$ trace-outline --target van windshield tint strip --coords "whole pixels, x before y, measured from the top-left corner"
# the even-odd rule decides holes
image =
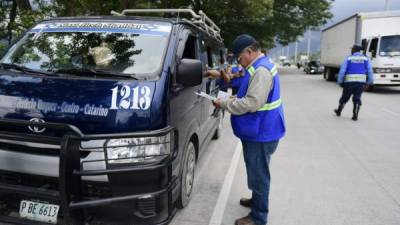
[[[135,29],[117,29],[111,28],[113,29],[86,28],[47,28],[43,29],[32,29],[29,33],[44,32],[48,33],[55,32],[97,32],[102,33],[106,32],[119,33],[127,33],[142,34],[160,36],[165,36],[169,34],[169,32],[152,31]]]

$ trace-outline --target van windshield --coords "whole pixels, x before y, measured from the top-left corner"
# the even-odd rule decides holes
[[[32,70],[40,71],[53,72],[62,71],[68,74],[68,71],[87,70],[86,69],[107,71],[110,74],[133,74],[140,78],[146,78],[157,76],[156,72],[160,69],[171,28],[170,24],[157,22],[156,24],[150,24],[127,22],[65,22],[61,23],[50,23],[40,24],[35,27],[22,38],[17,44],[12,47],[0,62],[10,64],[16,64]]]
[[[397,35],[393,36],[385,36],[381,38],[380,48],[379,55],[382,56],[400,56],[400,35]]]

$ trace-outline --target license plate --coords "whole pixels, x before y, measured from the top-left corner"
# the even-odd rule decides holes
[[[25,200],[21,200],[19,212],[21,218],[24,218],[37,221],[55,224],[57,223],[57,218],[59,209],[59,205],[48,204],[30,201]]]

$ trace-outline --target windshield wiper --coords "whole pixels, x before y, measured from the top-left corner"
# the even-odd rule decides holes
[[[97,69],[79,68],[66,68],[62,69],[52,70],[52,72],[58,73],[62,73],[78,75],[91,75],[95,77],[97,76],[108,77],[113,77],[132,78],[138,81],[138,78],[133,74],[127,74],[119,72],[106,70]]]
[[[57,75],[51,72],[42,71],[31,69],[27,67],[22,66],[17,64],[9,63],[0,63],[1,66],[5,69],[11,69],[16,70],[27,73],[34,73],[47,75],[51,76],[55,76]]]

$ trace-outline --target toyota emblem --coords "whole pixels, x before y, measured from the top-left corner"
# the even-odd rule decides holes
[[[36,126],[28,126],[29,130],[35,133],[41,133],[45,131],[47,129],[42,127]],[[42,119],[38,118],[33,118],[29,120],[32,122],[44,123],[46,122]]]

